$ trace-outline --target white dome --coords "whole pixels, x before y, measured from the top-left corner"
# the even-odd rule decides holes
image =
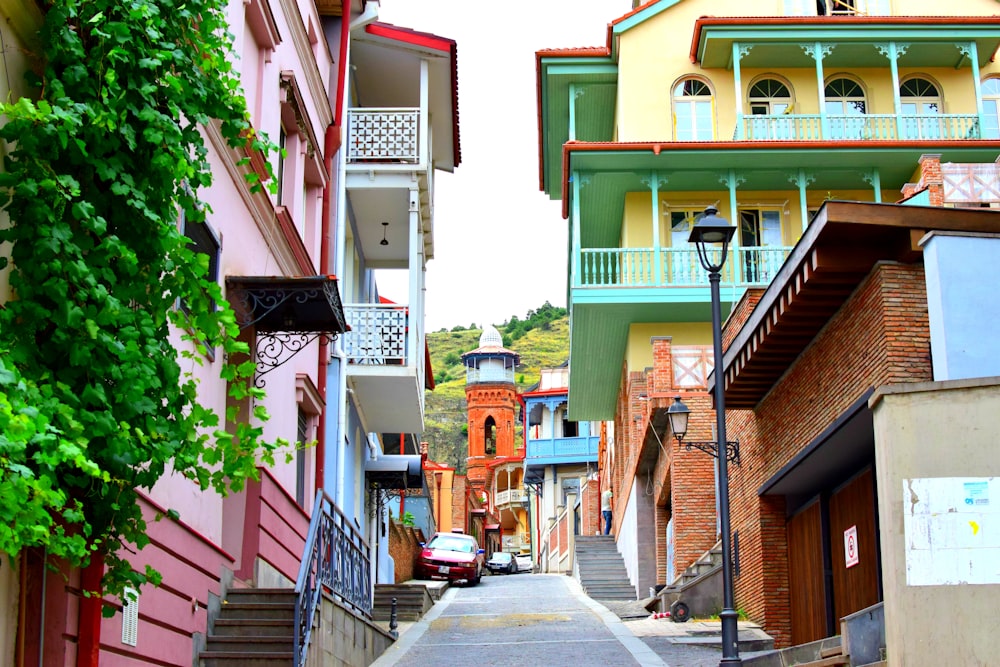
[[[503,343],[502,336],[496,328],[490,325],[485,327],[483,332],[479,340],[479,348],[490,347],[502,347]]]

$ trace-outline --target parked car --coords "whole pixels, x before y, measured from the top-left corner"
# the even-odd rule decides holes
[[[515,559],[517,566],[517,572],[533,572],[533,562],[530,554],[516,554]]]
[[[439,533],[434,534],[430,540],[424,544],[416,564],[416,577],[422,579],[446,579],[452,582],[462,580],[474,585],[480,582],[485,565],[484,553],[473,536],[456,533]]]
[[[518,572],[518,564],[513,554],[507,552],[497,551],[486,562],[486,566],[492,574],[512,574]]]

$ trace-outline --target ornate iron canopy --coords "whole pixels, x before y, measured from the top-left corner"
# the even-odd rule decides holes
[[[240,329],[253,328],[256,334],[255,350],[257,367],[255,386],[264,387],[263,376],[280,366],[311,343],[322,337],[331,342],[340,334],[349,330],[337,286],[337,279],[333,276],[284,277],[261,277],[231,276],[226,278],[227,293],[237,315]]]

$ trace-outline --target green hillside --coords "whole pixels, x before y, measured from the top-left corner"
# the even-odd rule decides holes
[[[465,369],[461,360],[461,354],[477,348],[482,329],[465,329],[458,327],[452,330],[429,333],[427,337],[436,388],[425,393],[425,431],[422,439],[429,443],[429,458],[464,471],[467,452],[467,407],[465,399]],[[568,359],[569,349],[568,320],[564,309],[552,307],[547,303],[537,311],[530,311],[527,319],[523,320],[513,317],[507,322],[495,325],[503,336],[505,346],[519,354],[521,363],[514,372],[517,388],[520,392],[538,382],[541,368],[558,366]],[[520,440],[520,428],[516,434]]]

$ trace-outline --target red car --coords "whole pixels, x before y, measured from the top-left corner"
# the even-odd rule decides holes
[[[416,564],[416,579],[446,579],[452,582],[462,580],[474,585],[480,582],[485,564],[484,549],[480,548],[475,538],[467,534],[438,532],[423,547]]]

